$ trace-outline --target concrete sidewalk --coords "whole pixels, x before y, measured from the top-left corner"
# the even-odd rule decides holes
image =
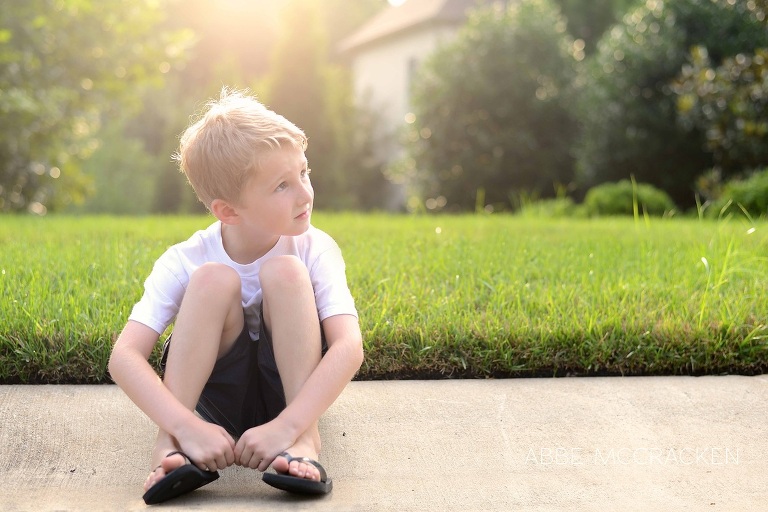
[[[325,449],[321,460],[334,480],[333,494],[319,499],[297,499],[263,484],[257,472],[234,467],[221,472],[221,479],[200,490],[156,508],[166,510],[338,510],[365,511],[449,510],[453,511],[580,510],[764,510],[768,501],[768,376],[748,377],[716,377],[531,379],[468,381],[353,382],[321,421]],[[0,386],[1,506],[2,511],[122,511],[147,509],[141,499],[154,427],[116,386]]]

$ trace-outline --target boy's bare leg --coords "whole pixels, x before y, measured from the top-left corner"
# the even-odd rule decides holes
[[[321,360],[321,334],[313,288],[306,267],[295,257],[279,257],[266,262],[261,271],[260,278],[264,296],[264,320],[271,334],[273,348],[287,403],[290,404]],[[321,447],[321,442],[317,420],[285,451],[296,457],[307,457],[317,460]],[[284,457],[277,457],[272,465],[276,471],[307,479],[320,480],[320,474],[316,466],[296,461],[289,463]]]
[[[240,278],[234,270],[224,265],[216,264],[205,264],[192,275],[175,323],[172,342],[168,354],[164,379],[164,384],[178,400],[190,410],[194,409],[216,361],[232,347],[242,330],[244,321],[242,309]],[[178,455],[167,457],[168,453],[183,449],[167,431],[159,430],[152,452],[151,463],[152,470],[144,485],[145,491],[163,478],[171,471],[186,463],[185,457]],[[211,429],[220,428],[210,424]]]

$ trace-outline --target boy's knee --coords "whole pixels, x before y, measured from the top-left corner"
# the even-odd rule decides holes
[[[284,286],[292,286],[304,284],[310,282],[308,271],[300,259],[295,256],[289,255],[281,255],[273,258],[265,262],[261,267],[259,274],[260,280],[262,287],[269,287],[273,285]]]
[[[220,293],[228,291],[236,291],[239,295],[241,287],[241,282],[239,274],[232,268],[227,265],[219,263],[208,262],[202,265],[191,274],[189,286],[191,288],[214,291]]]

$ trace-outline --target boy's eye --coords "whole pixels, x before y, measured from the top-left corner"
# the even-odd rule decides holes
[[[312,171],[311,170],[310,168],[305,168],[307,169],[302,170],[302,176],[306,176],[310,175]]]
[[[276,188],[277,192],[278,191],[285,189],[287,187],[287,183],[285,182],[281,182]]]

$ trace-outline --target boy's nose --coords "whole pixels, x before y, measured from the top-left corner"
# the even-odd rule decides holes
[[[301,203],[309,203],[313,200],[314,194],[313,188],[312,188],[311,184],[307,183],[302,188],[302,192],[299,197]]]

